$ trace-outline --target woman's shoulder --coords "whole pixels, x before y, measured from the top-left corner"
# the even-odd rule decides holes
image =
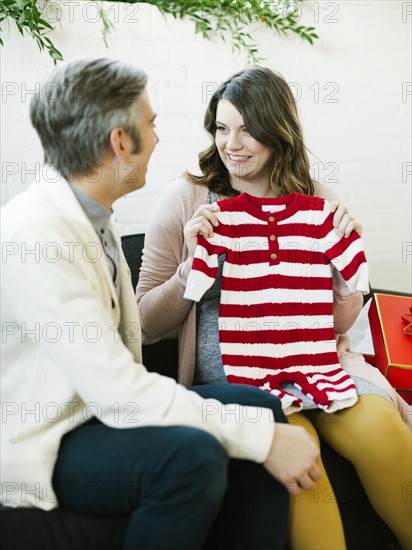
[[[162,193],[163,198],[169,198],[176,202],[176,201],[191,204],[203,204],[207,200],[208,189],[206,186],[195,184],[191,182],[183,176],[181,176],[168,184]]]
[[[199,192],[201,193],[203,192],[207,197],[208,189],[206,186],[193,183],[186,178],[186,177],[182,175],[171,182],[167,185],[166,189],[173,193],[178,192],[185,196],[196,196]]]
[[[339,200],[337,194],[333,188],[329,185],[320,182],[314,181],[314,196],[317,197],[322,198],[330,202],[337,200]]]
[[[167,218],[169,224],[180,222],[184,224],[190,219],[194,212],[201,204],[205,204],[207,199],[208,187],[192,183],[182,176],[168,184],[162,192],[157,202],[153,215],[157,219],[161,218],[165,221]]]

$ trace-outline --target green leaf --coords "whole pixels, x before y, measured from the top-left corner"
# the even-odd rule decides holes
[[[233,50],[245,52],[249,62],[257,62],[261,60],[258,54],[258,49],[249,30],[250,22],[259,23],[270,29],[283,34],[293,32],[312,44],[314,39],[319,39],[318,35],[314,33],[315,27],[298,26],[298,9],[291,11],[284,9],[288,2],[283,1],[278,4],[261,0],[144,0],[140,3],[150,4],[157,7],[163,15],[170,15],[175,18],[182,18],[190,20],[194,23],[196,32],[206,39],[212,39],[217,35],[224,43],[230,35]],[[0,22],[9,17],[13,20],[22,35],[25,31],[35,40],[40,50],[46,48],[54,62],[62,58],[61,54],[44,34],[54,29],[54,25],[42,18],[42,10],[50,0],[0,0]],[[107,38],[113,26],[104,9],[104,0],[98,0],[101,6],[99,10],[102,25],[101,32],[103,40],[107,47]],[[127,3],[134,4],[137,0],[123,0]]]

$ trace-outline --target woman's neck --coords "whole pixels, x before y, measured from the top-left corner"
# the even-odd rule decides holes
[[[277,196],[277,194],[270,185],[270,181],[249,182],[240,180],[238,180],[232,183],[232,187],[241,193],[247,193],[253,196],[261,198],[272,198]]]

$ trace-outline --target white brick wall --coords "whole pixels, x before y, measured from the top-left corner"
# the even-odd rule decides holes
[[[294,89],[300,110],[314,175],[334,186],[342,201],[364,226],[364,241],[371,269],[371,282],[373,287],[412,292],[411,163],[411,118],[412,88],[410,43],[411,39],[412,2],[393,0],[384,1],[308,0],[303,4],[302,22],[315,26],[321,38],[313,47],[296,37],[276,35],[257,24],[251,29],[265,59],[263,64],[281,72]],[[159,113],[157,123],[160,142],[152,159],[145,188],[118,201],[115,206],[116,215],[123,234],[145,231],[148,218],[162,189],[185,169],[196,167],[198,153],[208,141],[201,126],[209,89],[248,64],[245,55],[233,55],[228,44],[206,41],[195,35],[192,23],[162,16],[153,6],[106,3],[110,18],[115,24],[115,30],[109,37],[109,51],[102,43],[95,4],[78,0],[56,0],[63,13],[62,26],[57,25],[51,37],[66,59],[84,54],[107,55],[145,66],[150,75],[149,89],[153,105]],[[5,47],[0,48],[2,71],[2,198],[3,202],[27,187],[42,159],[41,148],[28,118],[28,103],[35,85],[52,64],[46,52],[40,53],[31,39],[19,35],[13,24],[4,26]]]

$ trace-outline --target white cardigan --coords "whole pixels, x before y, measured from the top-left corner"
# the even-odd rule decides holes
[[[49,510],[58,505],[51,481],[60,441],[64,434],[82,424],[92,416],[96,416],[105,424],[114,428],[183,425],[206,430],[220,440],[230,456],[262,462],[266,459],[273,439],[274,423],[268,410],[255,410],[223,406],[213,400],[206,401],[169,378],[147,372],[141,363],[141,335],[135,299],[130,280],[130,272],[123,255],[120,259],[120,303],[113,285],[106,259],[96,233],[65,179],[46,166],[27,191],[16,196],[2,210],[2,328],[1,395],[2,399],[1,498],[3,504],[11,506],[34,506]],[[117,234],[111,221],[111,229]]]

